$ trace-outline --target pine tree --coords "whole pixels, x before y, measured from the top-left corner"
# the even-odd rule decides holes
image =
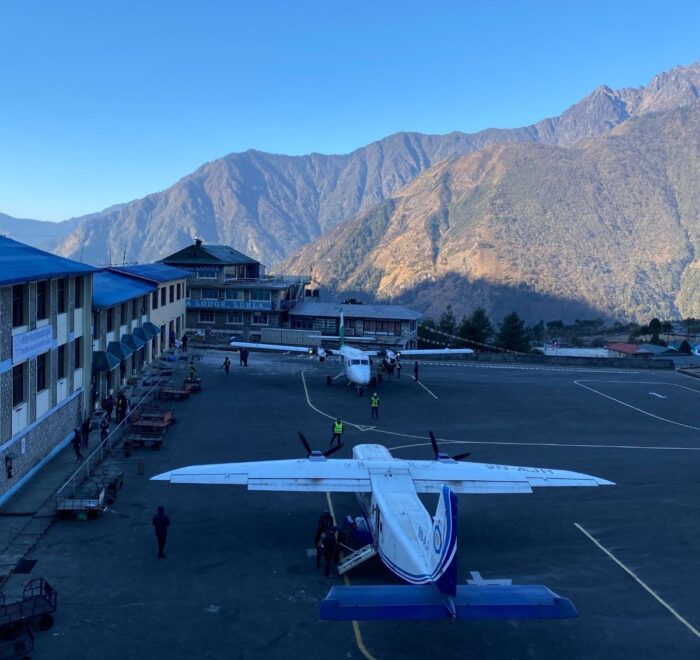
[[[456,332],[456,327],[457,323],[451,305],[447,305],[446,311],[442,314],[438,324],[438,329],[448,334],[454,335]]]
[[[499,326],[499,330],[497,334],[497,345],[502,348],[513,351],[520,352],[529,352],[529,342],[528,335],[525,329],[524,322],[516,312],[512,312],[503,318]]]

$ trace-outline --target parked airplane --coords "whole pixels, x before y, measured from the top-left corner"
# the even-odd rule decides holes
[[[302,353],[317,356],[322,363],[328,356],[336,356],[340,358],[341,372],[337,377],[345,376],[350,384],[354,385],[361,396],[364,388],[372,382],[371,365],[371,357],[381,357],[386,364],[392,367],[396,365],[397,360],[405,356],[418,356],[468,354],[475,352],[470,349],[411,349],[396,351],[390,349],[370,350],[361,349],[350,346],[345,343],[344,329],[344,317],[341,309],[340,316],[339,337],[323,337],[323,339],[338,339],[339,343],[338,348],[329,349],[320,347],[310,347],[233,341],[229,344],[235,348],[246,348],[256,350],[266,350],[283,352]],[[329,375],[328,380],[329,384],[333,381]],[[358,337],[355,341],[362,341]]]
[[[348,556],[338,567],[342,573],[377,553],[389,569],[412,586],[333,587],[321,605],[321,618],[336,620],[395,619],[566,618],[578,615],[573,604],[544,587],[481,582],[457,586],[457,494],[530,493],[537,487],[614,485],[610,481],[579,473],[554,469],[458,462],[465,454],[451,457],[440,451],[431,432],[435,460],[404,460],[396,458],[382,445],[366,444],[354,446],[352,459],[328,459],[339,447],[323,453],[312,450],[303,435],[298,433],[308,455],[305,459],[279,460],[192,466],[165,472],[151,478],[175,483],[247,485],[249,490],[333,492],[355,492],[362,507],[372,538],[369,544]],[[417,493],[438,493],[439,501],[435,515],[431,518]]]

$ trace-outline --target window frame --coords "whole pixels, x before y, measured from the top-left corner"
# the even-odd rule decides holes
[[[26,376],[26,362],[22,362],[22,363],[13,367],[12,372],[13,393],[12,394],[12,404],[13,410],[21,405],[26,403],[27,399]],[[21,399],[17,400],[18,389],[22,391],[20,392]],[[19,383],[19,389],[18,386],[18,381]]]
[[[37,393],[44,391],[49,388],[49,368],[47,356],[48,356],[48,352],[40,353],[36,358],[36,387]]]
[[[215,317],[215,312],[208,310],[200,310],[199,312],[198,319],[199,323],[209,323],[213,324],[216,322]],[[203,317],[206,315],[211,316],[211,320],[205,320]]]
[[[27,286],[26,284],[17,284],[12,286],[12,327],[15,328],[26,325],[26,308]],[[20,295],[17,297],[17,290],[20,290]],[[19,305],[16,304],[19,300]]]
[[[36,282],[36,321],[44,320],[48,318],[48,295],[49,289],[47,280],[43,280]]]

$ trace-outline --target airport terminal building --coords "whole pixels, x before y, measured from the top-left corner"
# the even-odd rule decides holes
[[[90,338],[92,279],[95,268],[50,254],[4,237],[0,237],[0,497],[17,487],[70,439],[73,430],[87,415],[92,362]]]
[[[311,279],[305,276],[265,276],[265,267],[259,262],[226,245],[204,245],[201,240],[161,260],[164,264],[189,271],[186,305],[187,313],[186,328],[191,331],[202,331],[206,334],[226,338],[234,336],[244,340],[259,341],[263,331],[268,328],[281,328],[288,324],[290,310],[304,298],[306,286]]]

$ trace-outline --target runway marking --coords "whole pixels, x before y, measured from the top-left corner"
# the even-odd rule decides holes
[[[561,443],[500,441],[452,440],[444,438],[436,438],[441,442],[448,444],[461,444],[507,446],[525,446],[548,447],[575,448],[608,449],[674,451],[687,451],[700,452],[700,447],[666,446],[610,445],[575,443]],[[426,436],[398,432],[381,429],[375,427],[369,428],[363,425],[353,423],[346,420],[345,423],[361,431],[371,430],[377,433],[405,438],[424,440]],[[311,401],[304,375],[304,370],[301,375],[307,403],[317,413],[334,421],[336,417],[326,413],[315,406]],[[411,444],[388,447],[389,451],[429,445],[428,441]]]
[[[662,395],[655,392],[649,392],[649,394],[656,397],[661,399],[665,399],[669,397],[667,397]]]
[[[435,366],[448,366],[474,368],[501,369],[541,371],[577,372],[582,373],[639,374],[639,371],[630,371],[623,369],[588,368],[580,367],[542,366],[532,366],[505,364],[484,364],[469,362],[441,362],[429,360],[421,360],[420,364]]]
[[[367,660],[375,660],[374,656],[371,655],[365,646],[363,641],[359,624],[357,620],[353,620],[352,623],[356,644],[359,650]],[[326,496],[330,513],[335,521],[337,520],[332,501],[330,493],[326,491]],[[343,576],[345,586],[350,586],[350,580],[346,572]]]
[[[412,377],[417,384],[421,386],[425,390],[432,396],[437,400],[439,398],[421,382],[413,376]]]
[[[700,639],[700,632],[691,624],[635,574],[632,570],[627,567],[586,530],[578,523],[573,524],[577,528],[611,559],[651,595],[664,607],[693,634]]]
[[[579,386],[631,409],[651,417],[671,424],[690,429],[700,431],[700,427],[686,424],[665,418],[654,414],[615,398],[591,387],[581,384],[585,381],[577,381],[573,382]],[[584,382],[606,382],[617,383],[621,382],[625,384],[642,384],[649,385],[645,382],[623,381],[598,381],[590,380]],[[657,384],[670,385],[683,388],[700,394],[699,390],[672,383],[654,383]]]

